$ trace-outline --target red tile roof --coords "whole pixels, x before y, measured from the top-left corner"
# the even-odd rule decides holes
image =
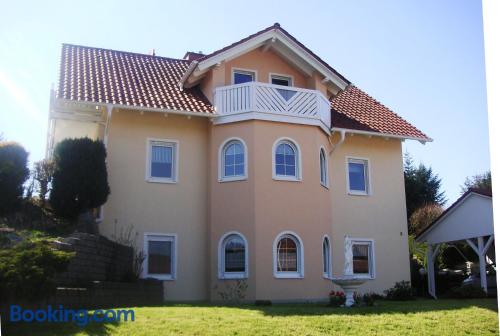
[[[214,114],[214,108],[198,87],[181,90],[177,84],[192,61],[105,49],[67,44],[63,44],[62,50],[59,83],[56,97],[62,99],[129,106],[194,112],[204,115]],[[332,100],[332,127],[366,131],[425,140],[430,140],[427,136],[386,107],[353,85],[351,85]],[[238,43],[271,29],[279,29],[289,36],[280,26],[274,25],[243,40]],[[205,59],[230,47],[230,46],[198,59]]]
[[[179,90],[178,81],[189,65],[190,61],[127,52],[65,44],[63,44],[61,58],[59,83],[56,97],[70,100],[112,104],[128,106],[188,111],[213,114],[213,108],[210,103],[198,88]]]
[[[351,84],[347,89],[343,91],[331,101],[332,111],[332,127],[344,128],[374,132],[379,133],[426,140],[430,140],[429,137],[385,106],[355,86]]]

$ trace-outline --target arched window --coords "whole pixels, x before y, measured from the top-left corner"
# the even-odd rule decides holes
[[[273,160],[274,165],[273,170],[273,176],[275,179],[292,180],[300,180],[300,153],[298,147],[292,141],[286,140],[281,140],[276,143],[274,147]]]
[[[320,182],[323,186],[328,187],[328,175],[326,155],[324,150],[322,147],[320,150],[319,163],[320,161]]]
[[[295,278],[303,276],[303,257],[302,244],[298,236],[292,233],[282,233],[276,238],[274,246],[274,271],[275,277],[286,278]]]
[[[234,232],[236,233],[229,233],[222,237],[219,249],[219,278],[246,278],[248,265],[247,246],[246,239],[241,234]]]
[[[220,152],[220,171],[219,176],[221,181],[228,181],[245,179],[247,174],[247,164],[246,159],[247,153],[246,148],[244,142],[240,139],[229,139],[222,145],[222,149]]]
[[[322,248],[323,252],[323,276],[328,278],[331,274],[330,247],[329,238],[325,236],[323,240],[323,244]]]

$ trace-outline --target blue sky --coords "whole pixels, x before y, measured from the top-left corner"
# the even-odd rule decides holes
[[[433,138],[435,142],[424,145],[408,140],[403,147],[419,162],[432,166],[442,179],[445,192],[451,202],[458,196],[465,177],[489,170],[489,157],[481,2],[465,0],[427,1],[266,1],[177,1],[86,1],[11,1],[3,4],[0,18],[0,131],[6,139],[21,142],[30,153],[30,161],[36,161],[44,156],[50,88],[57,80],[61,42],[145,53],[155,47],[157,55],[181,58],[187,50],[209,52],[224,46],[277,22],[355,84],[408,120]]]

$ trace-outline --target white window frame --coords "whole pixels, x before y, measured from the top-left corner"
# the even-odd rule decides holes
[[[233,67],[231,70],[231,84],[234,85],[235,85],[234,78],[234,74],[237,73],[253,74],[253,82],[256,82],[258,77],[258,73],[257,70],[253,69],[249,69]]]
[[[292,231],[283,231],[277,235],[273,243],[273,273],[275,278],[282,279],[300,279],[304,278],[304,246],[302,241],[299,235]],[[296,272],[290,272],[278,271],[278,264],[277,266],[278,259],[278,255],[277,251],[279,240],[288,236],[295,240],[298,249],[297,254],[298,259],[297,264],[297,268],[298,268]]]
[[[328,162],[328,158],[327,153],[323,146],[321,146],[320,149],[320,154],[319,158],[320,170],[319,169],[320,177],[320,184],[327,189],[329,189],[329,175],[328,166],[329,166]],[[325,177],[325,181],[322,181],[321,170],[321,156],[322,152],[324,156],[324,165]]]
[[[353,275],[357,277],[365,278],[370,279],[375,279],[376,275],[376,271],[375,248],[375,240],[367,238],[357,238],[351,237],[347,239],[349,239],[349,243],[352,249],[352,245],[368,245],[368,259],[369,273],[354,273],[353,269]],[[351,265],[353,265],[353,260],[351,260]]]
[[[249,258],[248,243],[244,235],[237,231],[231,231],[226,233],[220,238],[218,246],[218,278],[222,280],[225,279],[244,279],[248,278],[249,270]],[[243,240],[245,248],[245,272],[225,272],[225,246],[226,240],[231,236],[237,236]]]
[[[219,182],[226,182],[246,180],[248,177],[248,152],[246,144],[244,140],[238,137],[232,137],[227,139],[220,145],[218,153],[219,157],[218,164],[218,172],[219,170],[218,179]],[[228,145],[232,142],[239,142],[242,144],[244,152],[244,174],[240,176],[224,176],[225,168],[225,155],[224,151],[227,145]]]
[[[331,241],[328,235],[324,235],[322,241],[321,245],[322,247],[322,259],[323,257],[322,271],[323,277],[327,279],[330,279],[332,274],[332,252]],[[325,261],[323,247],[325,240],[328,242],[328,259],[329,260]],[[325,262],[327,262],[327,266],[328,268],[327,272],[324,272],[324,268]]]
[[[301,155],[301,151],[300,147],[296,141],[290,138],[286,137],[281,137],[274,142],[272,149],[272,177],[274,180],[299,182],[302,181],[302,176]],[[296,152],[296,169],[295,176],[279,175],[276,174],[276,168],[275,155],[277,147],[282,143],[287,143],[291,145],[295,148]]]
[[[368,196],[372,195],[371,173],[370,172],[371,168],[370,159],[362,157],[346,156],[346,187],[348,195],[361,196]],[[365,166],[365,191],[353,190],[350,189],[349,170],[349,162],[358,163],[363,163]]]
[[[294,78],[292,75],[275,73],[269,73],[269,83],[272,84],[272,80],[273,78],[282,79],[288,79],[289,81],[289,87],[293,87],[294,85]]]
[[[158,183],[167,183],[174,184],[179,181],[179,173],[178,175],[179,167],[179,140],[170,139],[147,138],[146,145],[146,172],[145,179],[147,182]],[[160,143],[164,143],[166,147],[173,147],[173,153],[172,157],[173,161],[172,166],[172,178],[167,178],[155,177],[151,176],[151,154],[152,150],[153,142]]]
[[[143,278],[154,278],[159,280],[163,280],[172,281],[176,279],[177,269],[177,234],[154,233],[146,232],[144,235],[144,242],[143,249],[145,258],[143,265]],[[148,270],[148,253],[149,241],[164,241],[171,242],[172,249],[171,254],[172,254],[171,261],[172,262],[171,269],[171,274],[150,274]]]

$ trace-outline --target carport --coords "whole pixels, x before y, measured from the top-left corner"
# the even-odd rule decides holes
[[[491,193],[475,189],[471,189],[463,195],[445,211],[430,225],[416,237],[416,242],[426,242],[428,247],[427,255],[428,290],[430,295],[436,298],[435,276],[434,263],[441,244],[450,243],[460,241],[466,241],[476,253],[479,258],[479,265],[481,286],[486,293],[487,291],[487,285],[486,262],[495,262],[495,257],[494,253],[488,253],[494,241],[493,211],[492,204],[492,197]]]

